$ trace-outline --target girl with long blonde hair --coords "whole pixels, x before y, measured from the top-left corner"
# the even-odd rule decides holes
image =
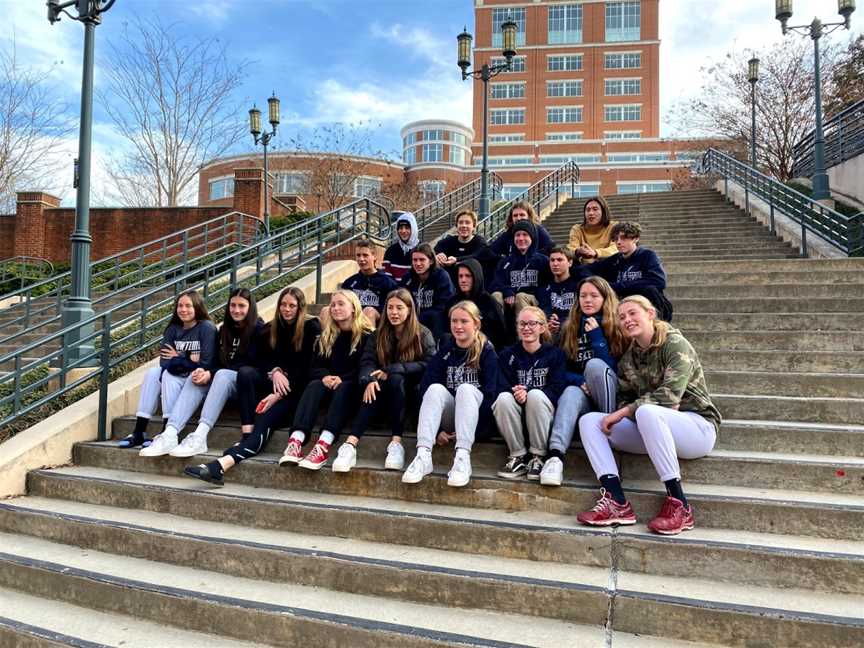
[[[455,439],[456,453],[453,465],[448,475],[448,485],[455,487],[465,486],[469,482],[471,474],[470,453],[476,437],[487,437],[491,414],[491,405],[497,395],[498,371],[497,357],[493,348],[480,329],[481,318],[478,308],[473,302],[461,301],[450,308],[449,315],[451,335],[429,362],[420,387],[422,401],[419,414],[417,437],[417,454],[401,478],[404,483],[418,483],[433,470],[432,449],[435,444],[444,445]]]
[[[311,470],[318,470],[327,462],[331,445],[359,404],[359,386],[358,379],[360,359],[367,340],[374,328],[364,314],[358,296],[352,290],[340,289],[333,292],[329,307],[329,319],[315,342],[309,381],[304,390],[294,416],[293,431],[283,454],[279,461],[279,465],[296,464]],[[327,414],[317,442],[309,453],[303,458],[302,447],[315,424],[321,403],[328,403]]]

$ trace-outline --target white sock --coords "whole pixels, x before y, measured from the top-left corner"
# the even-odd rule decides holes
[[[298,430],[293,432],[290,436],[291,439],[295,439],[296,440],[302,444],[305,440],[306,434],[303,432]]]
[[[422,454],[431,456],[431,448],[424,447],[422,446],[418,446],[417,451],[417,455]]]
[[[163,432],[166,436],[171,436],[171,435],[175,436],[175,437],[179,435],[179,432],[173,426],[169,424],[165,428]]]
[[[460,448],[456,450],[456,458],[462,457],[465,459],[470,459],[470,451],[463,448]]]
[[[203,422],[199,422],[199,423],[195,430],[193,434],[200,436],[207,437],[211,428],[209,424]]]
[[[332,444],[335,438],[334,433],[325,430],[320,433],[319,440],[330,445]]]

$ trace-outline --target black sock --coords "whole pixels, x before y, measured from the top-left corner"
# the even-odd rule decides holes
[[[564,453],[556,449],[550,449],[547,454],[547,459],[554,457],[556,457],[562,461],[563,463],[564,459]]]
[[[624,494],[620,479],[618,476],[612,475],[604,475],[600,477],[601,485],[612,498],[616,502],[621,505],[626,504],[626,498]]]
[[[136,445],[140,445],[144,439],[147,427],[151,419],[138,416],[136,419],[136,423],[132,435]]]
[[[209,462],[206,466],[210,473],[212,478],[215,480],[221,479],[224,474],[223,468],[218,460]]]
[[[680,479],[672,479],[664,482],[668,495],[681,501],[685,507],[689,507],[683,491]]]

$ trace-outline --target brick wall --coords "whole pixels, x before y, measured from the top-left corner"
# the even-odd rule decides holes
[[[0,259],[8,258],[14,256],[15,224],[16,214],[10,214],[8,215],[0,215]]]

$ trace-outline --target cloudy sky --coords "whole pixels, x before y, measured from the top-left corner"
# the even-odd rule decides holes
[[[255,100],[261,105],[273,89],[282,100],[282,121],[286,128],[310,128],[323,122],[371,120],[381,123],[378,147],[386,152],[399,150],[399,127],[409,121],[426,118],[445,118],[471,122],[471,95],[469,83],[461,81],[455,62],[455,37],[465,24],[473,32],[473,0],[194,0],[118,0],[97,29],[97,56],[100,66],[110,65],[104,42],[112,39],[121,45],[122,24],[139,16],[156,17],[190,34],[216,37],[229,43],[233,57],[255,61],[238,98],[248,104]],[[773,18],[774,0],[660,0],[661,104],[665,108],[699,90],[699,67],[733,49],[750,49],[781,39],[779,24]],[[52,26],[47,22],[44,0],[0,0],[8,25],[0,38],[0,46],[9,48],[14,39],[19,59],[39,68],[76,109],[79,101],[83,28],[67,19]],[[97,105],[94,131],[95,185],[105,180],[98,167],[104,151],[122,146],[104,112]],[[835,0],[795,0],[793,23],[809,23],[815,14],[825,20],[837,18]],[[853,31],[862,32],[864,15],[853,15]],[[71,188],[56,187],[67,203],[74,198]],[[70,168],[77,144],[73,137],[67,145]]]

